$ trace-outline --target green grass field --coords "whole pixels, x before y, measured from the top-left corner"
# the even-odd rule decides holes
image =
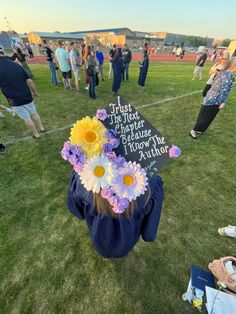
[[[236,204],[235,196],[236,190],[236,136],[235,132],[236,106],[236,88],[234,87],[226,107],[217,117],[206,133],[198,141],[193,141],[188,135],[189,129],[194,125],[202,98],[200,93],[180,99],[146,107],[139,111],[170,141],[182,149],[181,157],[170,162],[160,173],[165,183],[165,198],[162,216],[157,237],[155,243],[145,243],[141,239],[127,257],[117,260],[105,260],[97,254],[91,243],[85,223],[78,220],[69,213],[66,206],[66,196],[71,169],[67,162],[62,160],[59,153],[64,142],[68,139],[69,129],[43,135],[39,141],[31,139],[15,144],[9,144],[7,154],[0,156],[0,295],[0,313],[7,313],[139,313],[144,314],[159,313],[190,313],[192,310],[189,304],[182,301],[182,294],[186,289],[189,278],[189,265],[194,264],[206,269],[209,262],[217,258],[236,254],[235,240],[218,236],[217,229],[228,224],[235,224]],[[82,80],[82,91],[80,95],[62,88],[51,86],[48,67],[44,65],[34,65],[32,69],[36,77],[36,83],[40,96],[37,102],[37,107],[47,130],[59,128],[72,123],[86,115],[94,116],[97,108],[106,106],[112,98],[111,81],[101,82],[97,92],[98,96],[97,100],[90,100],[84,90]],[[163,63],[151,63],[144,93],[139,93],[137,84],[138,66],[135,62],[130,69],[131,81],[123,83],[120,92],[132,105],[137,106],[154,103],[167,98],[193,92],[203,88],[208,76],[207,71],[209,64],[204,69],[203,81],[191,81],[194,63]],[[0,120],[1,141],[5,142],[30,135],[21,120],[6,113],[6,117]]]

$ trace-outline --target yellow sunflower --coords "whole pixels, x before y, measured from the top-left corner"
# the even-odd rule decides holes
[[[92,120],[90,117],[87,116],[81,120],[77,121],[73,126],[70,133],[70,140],[71,144],[75,144],[80,146],[83,150],[87,157],[92,157],[97,154],[101,154],[103,145],[107,142],[105,135],[106,129],[102,123],[95,117],[94,116]]]

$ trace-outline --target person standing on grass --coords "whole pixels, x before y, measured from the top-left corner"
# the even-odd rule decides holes
[[[58,47],[55,52],[55,55],[59,65],[59,67],[62,73],[64,88],[70,88],[71,91],[72,89],[72,76],[70,63],[69,58],[70,60],[69,53],[63,48],[63,44],[61,40],[59,40],[58,43]],[[67,83],[68,81],[68,85],[67,87]]]
[[[207,97],[206,96],[212,85],[214,80],[215,79],[217,74],[219,74],[220,71],[224,71],[228,65],[229,59],[230,59],[230,55],[229,52],[225,51],[222,57],[219,62],[218,62],[212,66],[209,72],[210,76],[211,75],[207,82],[205,87],[202,93],[203,97]]]
[[[194,70],[193,76],[192,80],[193,80],[198,76],[200,81],[202,78],[202,70],[204,66],[205,62],[207,59],[207,55],[206,50],[204,50],[200,57],[197,59],[196,66]]]
[[[202,105],[201,106],[194,128],[190,130],[189,134],[193,139],[197,139],[197,134],[201,134],[201,133],[205,132],[215,118],[219,111],[225,107],[225,103],[233,86],[234,77],[232,73],[236,72],[236,58],[231,58],[230,62],[226,70],[219,73],[214,80],[212,85],[206,96]]]
[[[54,55],[54,53],[48,45],[46,40],[43,40],[44,48],[43,46],[43,51],[46,57],[50,71],[51,71],[51,78],[52,82],[54,85],[58,85],[57,77],[56,74],[55,63],[53,59]]]
[[[121,48],[117,48],[115,55],[112,60],[113,78],[113,82],[112,86],[113,96],[117,96],[118,91],[120,88],[121,83],[123,74],[123,62]]]
[[[29,52],[30,59],[34,58],[33,52],[31,47],[29,43],[27,47],[28,54]]]
[[[9,60],[5,55],[4,51],[0,49],[0,88],[3,94],[7,99],[12,108],[19,117],[24,120],[27,127],[31,132],[33,138],[40,138],[40,134],[38,133],[37,126],[40,132],[45,132],[45,129],[37,112],[32,96],[36,97],[38,94],[34,84],[30,77],[22,67],[18,64]]]
[[[103,53],[100,49],[100,46],[97,46],[96,55],[96,57],[98,61],[98,65],[99,75],[101,75],[102,79],[103,82],[104,80],[103,65],[104,61],[104,57]]]
[[[80,74],[81,60],[79,58],[78,53],[75,48],[74,42],[71,42],[70,45],[71,48],[70,53],[70,61],[72,70],[74,74],[75,82],[76,92],[80,92],[79,82],[80,80]]]
[[[116,46],[115,43],[109,53],[109,62],[110,60],[109,66],[109,70],[108,79],[111,79],[111,77],[113,74],[113,72],[112,61],[115,55],[116,51]]]
[[[141,61],[139,61],[140,71],[139,75],[138,84],[140,87],[140,91],[144,91],[144,88],[147,74],[149,66],[149,61],[148,54],[147,50],[144,50],[143,60]]]
[[[16,61],[17,60],[21,65],[24,69],[31,79],[34,79],[34,77],[31,70],[30,69],[26,61],[26,55],[22,52],[20,48],[17,48],[15,53],[10,57],[7,58],[13,61]]]
[[[89,97],[93,99],[96,99],[96,72],[97,62],[94,50],[90,48],[90,50],[89,50],[86,62],[87,75],[89,79]]]
[[[130,48],[129,50],[127,43],[126,45],[125,43],[124,48],[122,52],[122,55],[124,67],[123,76],[123,82],[126,77],[127,82],[129,79],[129,65],[132,59],[132,54]]]

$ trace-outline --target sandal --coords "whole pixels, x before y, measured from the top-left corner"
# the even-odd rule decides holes
[[[218,233],[223,236],[226,236],[236,238],[236,227],[234,226],[228,225],[227,227],[221,228],[218,229]]]

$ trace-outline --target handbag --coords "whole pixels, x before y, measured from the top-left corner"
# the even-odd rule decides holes
[[[224,283],[228,289],[236,293],[236,280],[234,279],[236,274],[236,272],[234,271],[230,273],[227,270],[225,266],[226,263],[230,261],[235,265],[236,265],[236,258],[231,256],[227,256],[229,257],[225,257],[218,259],[220,260],[215,260],[211,263],[209,263],[208,267],[216,278],[220,281]]]
[[[95,76],[95,67],[93,65],[89,65],[87,69],[87,75],[93,77]]]

